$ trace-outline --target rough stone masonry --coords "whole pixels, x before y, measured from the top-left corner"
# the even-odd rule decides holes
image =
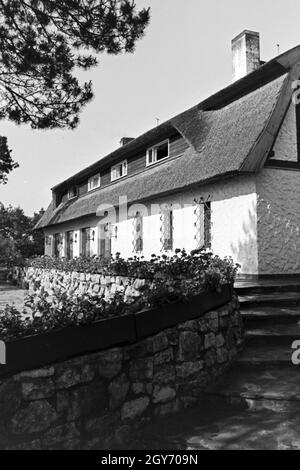
[[[207,385],[223,373],[230,366],[243,342],[243,329],[236,296],[232,301],[221,308],[207,313],[198,319],[181,324],[132,345],[110,349],[48,366],[37,370],[26,371],[0,381],[0,449],[112,449],[121,445],[126,445],[141,422],[178,411],[194,405]]]

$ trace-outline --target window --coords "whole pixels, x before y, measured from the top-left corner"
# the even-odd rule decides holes
[[[204,210],[204,244],[205,248],[211,248],[211,203],[212,202],[208,201],[205,203]]]
[[[201,197],[199,201],[195,200],[196,204],[195,211],[194,211],[196,218],[195,226],[196,228],[196,233],[195,238],[197,245],[197,249],[211,249],[211,237],[212,239],[211,232],[211,203],[209,200],[205,201]]]
[[[73,258],[74,250],[74,233],[73,231],[69,231],[66,235],[66,255],[69,260]]]
[[[143,251],[143,219],[142,215],[138,212],[137,212],[134,218],[134,234],[133,245],[134,251],[135,253],[139,253]]]
[[[77,197],[78,195],[78,191],[77,187],[75,187],[71,188],[68,192],[68,198],[69,200]]]
[[[81,253],[83,257],[90,257],[91,251],[91,243],[90,245],[91,237],[91,230],[89,227],[87,228],[82,229],[81,234]]]
[[[154,164],[168,157],[169,157],[169,140],[167,140],[147,150],[147,159],[146,157],[147,162],[147,166]]]
[[[127,162],[126,160],[116,165],[111,168],[111,181],[117,180],[118,179],[127,175]]]
[[[162,234],[161,239],[162,247],[161,251],[172,251],[173,249],[173,212],[169,206],[165,206],[161,208],[161,230]]]
[[[59,233],[56,233],[54,236],[54,256],[58,258],[61,256],[61,251],[63,243],[63,235]]]
[[[100,187],[100,181],[101,183],[100,174],[98,174],[94,176],[90,178],[89,177],[88,184],[88,191],[91,191],[99,187]]]
[[[112,228],[111,223],[107,222],[108,223],[101,224],[100,227],[100,233],[98,249],[99,251],[100,257],[104,258],[109,259],[111,258],[112,248]],[[104,215],[106,218],[109,212],[105,212]]]

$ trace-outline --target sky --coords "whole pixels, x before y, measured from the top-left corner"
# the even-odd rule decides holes
[[[32,130],[27,126],[18,126],[6,121],[0,121],[0,135],[6,135],[14,158],[21,166],[11,173],[7,185],[0,185],[0,201],[6,205],[21,206],[28,215],[48,206],[51,199],[50,188],[116,149],[122,136],[136,137],[155,126],[157,117],[162,122],[192,106],[231,83],[231,39],[245,29],[259,31],[261,35],[261,60],[269,60],[277,55],[277,43],[281,53],[300,44],[300,0],[208,0],[136,0],[137,7],[151,6],[151,21],[144,38],[138,42],[134,54],[115,56],[99,55],[99,66],[80,75],[85,81],[93,80],[95,98],[81,113],[79,125],[76,130],[54,130],[42,131]]]

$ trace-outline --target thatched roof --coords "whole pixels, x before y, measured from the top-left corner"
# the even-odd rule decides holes
[[[52,202],[36,228],[40,228],[96,213],[98,206],[105,203],[118,205],[119,196],[126,195],[129,203],[152,199],[160,195],[176,192],[226,176],[240,173],[248,162],[252,150],[263,137],[278,101],[287,83],[289,70],[300,58],[300,46],[269,62],[256,71],[192,108],[151,130],[55,187],[54,190],[61,190],[77,180],[93,172],[94,167],[99,169],[99,163],[112,163],[125,157],[129,158],[132,153],[147,146],[176,129],[190,145],[182,156],[168,159],[155,166],[149,167],[137,174],[131,175],[55,208]]]

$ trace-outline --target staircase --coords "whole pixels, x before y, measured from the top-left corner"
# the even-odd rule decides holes
[[[299,281],[267,281],[254,283],[238,282],[235,287],[240,299],[241,312],[244,319],[246,336],[245,347],[233,368],[221,379],[207,390],[197,408],[185,410],[178,415],[167,417],[149,425],[149,429],[144,430],[142,437],[146,449],[235,450],[300,450],[300,366],[294,366],[291,361],[292,353],[291,345],[296,339],[300,339],[300,278]]]
[[[296,411],[300,412],[300,367],[292,364],[292,345],[295,340],[300,340],[300,282],[292,281],[264,281],[266,282],[254,283],[238,282],[236,286],[245,327],[245,347],[233,369],[226,376],[223,380],[209,390],[209,392],[223,397],[230,403],[239,403],[251,410],[260,410],[264,409],[283,412]]]

